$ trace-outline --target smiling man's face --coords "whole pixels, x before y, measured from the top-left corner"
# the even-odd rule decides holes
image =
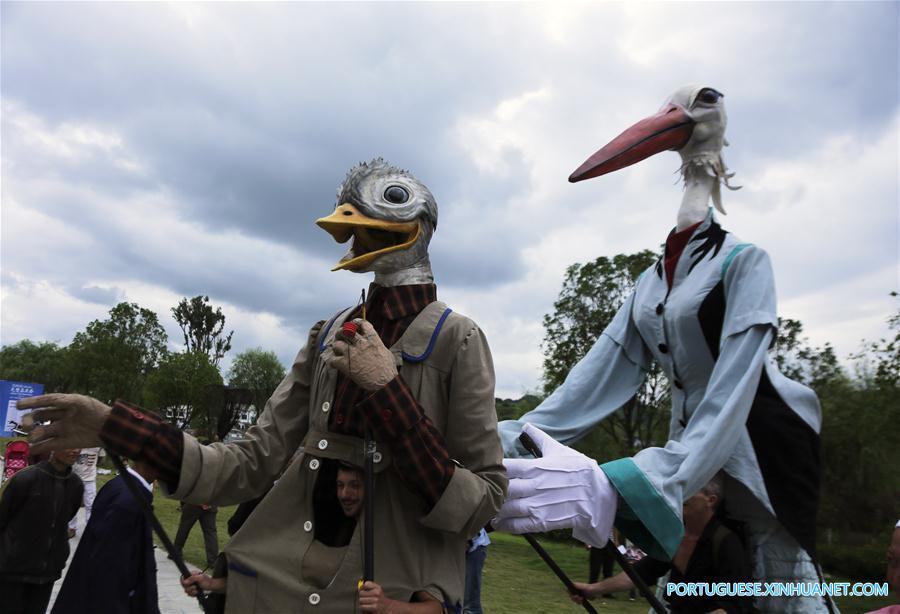
[[[337,486],[337,496],[343,512],[346,517],[356,517],[359,513],[362,507],[364,495],[363,471],[356,469],[341,467],[338,471],[336,484]]]

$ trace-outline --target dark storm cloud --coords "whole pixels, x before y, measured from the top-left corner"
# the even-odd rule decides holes
[[[92,121],[119,131],[134,157],[146,165],[146,178],[119,177],[130,186],[153,180],[179,196],[182,215],[212,229],[238,228],[245,233],[275,240],[307,253],[322,254],[331,240],[311,223],[332,209],[336,188],[347,167],[380,154],[420,174],[464,180],[474,174],[467,161],[457,156],[443,129],[456,112],[499,96],[510,78],[484,78],[491,69],[463,42],[454,59],[459,68],[447,70],[442,81],[429,83],[432,68],[417,51],[427,38],[431,55],[453,36],[434,30],[442,21],[437,17],[415,18],[422,11],[391,7],[334,8],[328,19],[344,25],[340,39],[320,28],[302,28],[291,38],[287,58],[274,58],[249,44],[230,47],[225,32],[201,32],[210,48],[223,50],[222,58],[210,58],[213,52],[187,53],[190,33],[172,12],[159,7],[59,6],[50,9],[11,7],[4,45],[5,96],[39,112],[47,122]],[[315,16],[316,6],[284,6],[290,28],[267,22],[263,24],[283,46],[291,27]],[[383,32],[368,32],[367,19],[375,16],[399,31],[431,30],[427,37],[405,37],[383,47]],[[68,180],[115,186],[116,180],[94,166],[86,176],[80,167],[58,169]],[[222,6],[222,13],[245,17],[248,12]],[[39,43],[25,32],[43,30]],[[440,9],[438,13],[458,14],[460,9]],[[83,26],[77,29],[68,28],[73,19]],[[473,80],[480,83],[477,93],[469,86]]]

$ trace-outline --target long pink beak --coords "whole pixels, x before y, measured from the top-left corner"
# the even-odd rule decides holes
[[[694,122],[680,106],[670,104],[659,112],[634,124],[590,157],[570,175],[569,182],[576,182],[610,173],[638,162],[664,150],[678,150],[689,141],[694,127]]]

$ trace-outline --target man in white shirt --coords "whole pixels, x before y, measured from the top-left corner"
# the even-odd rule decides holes
[[[85,509],[85,527],[90,517],[96,493],[96,481],[98,461],[100,457],[105,456],[105,450],[101,447],[82,448],[78,459],[73,466],[73,472],[80,477],[84,485],[83,501],[83,505]],[[71,538],[75,536],[77,529],[77,514],[69,521],[69,537]]]

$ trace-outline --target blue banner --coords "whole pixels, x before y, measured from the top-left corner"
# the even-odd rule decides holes
[[[24,398],[43,394],[44,384],[29,383],[0,380],[0,413],[3,417],[2,429],[0,435],[5,436],[12,436],[17,434],[12,431],[21,421],[21,417],[25,412],[19,411],[16,407],[17,401]]]

